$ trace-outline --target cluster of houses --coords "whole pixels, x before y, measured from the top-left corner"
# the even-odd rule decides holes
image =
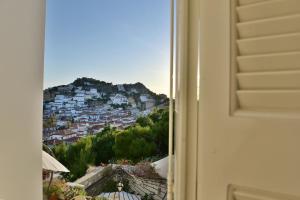
[[[148,115],[156,105],[154,100],[149,94],[140,94],[138,101],[128,95],[124,95],[124,87],[118,85],[119,93],[107,95],[105,92],[100,92],[95,88],[89,88],[89,90],[85,90],[80,87],[72,88],[74,92],[73,95],[69,95],[57,94],[52,101],[44,102],[44,118],[43,141],[48,145],[55,145],[63,142],[66,143],[72,143],[89,134],[95,134],[100,132],[108,125],[109,125],[118,129],[123,129],[134,124],[139,116]],[[105,103],[101,103],[94,105],[89,105],[88,100],[100,101],[106,99]]]

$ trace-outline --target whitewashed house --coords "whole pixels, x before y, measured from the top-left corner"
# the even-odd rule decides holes
[[[125,98],[125,96],[120,94],[116,94],[115,96],[110,97],[110,98],[112,102],[112,104],[120,105],[124,104],[128,104],[128,100],[126,96]]]
[[[77,102],[76,105],[80,107],[84,105],[85,101],[85,96],[84,92],[80,92],[76,93],[76,94],[73,98],[73,100]]]
[[[67,126],[67,122],[66,121],[62,121],[58,120],[56,123],[56,126],[59,127]]]
[[[67,102],[67,98],[63,95],[56,95],[54,101],[54,105],[58,108],[62,108],[65,102]]]
[[[115,96],[110,97],[110,99],[112,102],[112,104],[120,105],[124,104],[128,104],[128,100],[126,96],[125,98],[125,96],[120,94],[116,94]]]
[[[92,98],[97,98],[101,97],[101,96],[100,92],[99,94],[96,88],[91,88],[89,92],[89,94],[90,94]]]
[[[55,134],[53,135],[52,135],[48,137],[47,136],[47,140],[63,140],[64,135],[63,137],[63,135]]]
[[[150,98],[146,95],[141,95],[140,98],[142,104],[142,108],[143,110],[147,110],[153,108],[155,105],[155,100],[151,98]]]

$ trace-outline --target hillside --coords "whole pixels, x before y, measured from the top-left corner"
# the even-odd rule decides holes
[[[167,96],[164,94],[157,94],[148,89],[146,86],[139,82],[132,84],[124,84],[114,85],[114,84],[90,78],[82,77],[84,78],[78,78],[73,82],[67,85],[62,85],[54,87],[49,88],[44,90],[44,101],[46,102],[53,101],[56,95],[63,95],[71,97],[75,95],[75,90],[79,88],[83,90],[89,91],[91,89],[97,89],[97,91],[104,94],[107,98],[112,95],[117,94],[121,94],[127,97],[131,97],[137,101],[139,101],[141,95],[146,95],[150,97],[155,100],[157,106],[158,105],[164,103],[168,100]]]

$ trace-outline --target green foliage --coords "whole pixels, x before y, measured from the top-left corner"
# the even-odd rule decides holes
[[[157,118],[153,121],[155,121],[154,125],[152,126],[152,130],[155,140],[156,145],[157,143],[157,153],[161,155],[166,155],[168,152],[168,145],[169,127],[169,112],[165,110],[161,110],[159,114],[159,117],[155,116],[157,114],[151,114],[150,117],[155,118]]]
[[[55,147],[53,150],[53,152],[57,160],[58,160],[63,164],[67,166],[68,162],[67,157],[68,146],[63,143],[61,144],[60,144],[56,146]]]
[[[59,145],[54,148],[54,153],[56,158],[70,170],[70,173],[68,173],[64,174],[64,177],[68,180],[73,181],[82,176],[85,174],[89,164],[93,164],[94,162],[94,156],[92,150],[92,137],[87,137],[81,139],[77,142],[68,146],[64,144]]]
[[[101,163],[108,163],[111,159],[115,157],[115,154],[112,148],[115,143],[115,139],[114,134],[115,130],[110,128],[111,127],[105,127],[103,131],[102,132],[97,134],[96,137],[93,138],[93,145],[92,150],[95,156],[95,164],[98,165]]]
[[[153,122],[151,118],[149,117],[139,117],[136,121],[136,123],[143,127],[152,126],[153,124]]]
[[[136,126],[125,130],[116,136],[115,140],[115,144],[113,148],[116,154],[116,157],[119,159],[123,158],[135,161],[138,161],[142,159],[152,155],[155,151],[156,147],[150,127],[146,127]]]
[[[161,157],[167,155],[168,149],[168,111],[164,110],[157,110],[146,117],[139,118],[136,125],[128,128],[122,131],[110,128],[109,126],[95,136],[91,136],[84,138],[73,144],[69,145],[61,144],[54,147],[53,151],[56,158],[70,170],[70,173],[64,174],[65,178],[70,181],[73,181],[85,174],[89,165],[99,165],[102,163],[108,163],[114,160],[125,160],[129,164],[131,160],[135,163],[144,160],[152,160],[151,158]]]

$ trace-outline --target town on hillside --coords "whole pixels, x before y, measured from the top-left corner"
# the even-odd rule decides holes
[[[136,119],[141,116],[145,116],[152,112],[154,109],[167,107],[168,103],[168,99],[166,95],[162,94],[158,95],[146,88],[142,83],[113,85],[112,83],[108,83],[89,78],[78,78],[72,83],[65,85],[49,88],[44,91],[43,116],[43,142],[49,146],[51,146],[62,143],[71,144],[83,137],[101,132],[107,126],[122,130],[136,123]]]

